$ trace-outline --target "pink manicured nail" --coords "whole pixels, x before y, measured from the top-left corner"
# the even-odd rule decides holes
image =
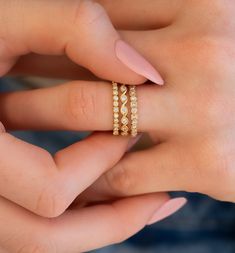
[[[164,84],[164,81],[160,75],[154,67],[142,56],[134,49],[129,45],[125,42],[119,39],[116,43],[116,54],[117,58],[129,68],[133,71],[140,75],[141,75],[148,79],[157,84],[162,85]]]
[[[159,221],[164,219],[173,214],[183,207],[187,202],[187,199],[183,198],[174,198],[165,203],[161,208],[156,211],[150,220],[147,225],[151,225]]]
[[[141,139],[142,135],[143,134],[139,134],[134,138],[130,139],[130,140],[127,147],[127,151],[130,151],[133,146]]]
[[[6,130],[3,124],[0,122],[0,132],[2,132],[2,133],[6,132]]]

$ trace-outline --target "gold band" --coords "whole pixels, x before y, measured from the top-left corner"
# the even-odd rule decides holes
[[[130,95],[130,99],[131,117],[131,135],[134,137],[136,137],[138,133],[138,101],[136,89],[136,86],[131,86],[130,89],[129,93]]]
[[[138,101],[137,97],[136,86],[128,86],[124,85],[124,84],[119,87],[119,86],[116,82],[112,82],[113,88],[113,135],[118,135],[127,136],[129,135],[129,133],[134,137],[136,137],[138,133]],[[130,116],[129,113],[128,106],[130,105]],[[128,104],[129,100],[131,102]]]
[[[119,135],[120,124],[119,123],[119,91],[118,84],[114,82],[112,83],[113,87],[113,135]]]
[[[129,130],[128,123],[129,125],[128,112],[127,104],[128,102],[128,98],[127,93],[128,95],[128,90],[127,86],[123,84],[120,88],[121,92],[121,95],[120,100],[122,104],[120,109],[122,117],[121,118],[121,124],[122,122],[121,131],[122,131],[121,134],[123,136],[127,136],[129,134]]]

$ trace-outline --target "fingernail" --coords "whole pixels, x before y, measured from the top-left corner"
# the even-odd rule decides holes
[[[133,71],[140,75],[141,75],[153,82],[157,84],[162,85],[164,84],[164,81],[156,69],[142,56],[134,49],[128,44],[122,40],[118,40],[116,43],[116,55],[119,60],[129,68]]]
[[[2,133],[6,132],[6,130],[3,124],[0,122],[0,132],[2,132]]]
[[[143,134],[139,134],[134,138],[130,139],[130,140],[127,147],[126,151],[130,151],[135,144],[141,139],[142,135]]]
[[[173,214],[183,207],[187,202],[187,199],[185,198],[175,198],[173,199],[172,199],[167,202],[154,213],[152,217],[149,221],[147,225],[151,225],[155,223],[164,219]]]

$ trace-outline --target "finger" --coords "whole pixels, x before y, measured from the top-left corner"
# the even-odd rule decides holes
[[[155,195],[139,196],[135,198],[129,198],[118,201],[110,205],[96,206],[75,211],[72,215],[65,220],[60,220],[58,225],[57,232],[53,233],[56,237],[59,245],[66,253],[70,249],[75,252],[77,248],[81,253],[89,249],[94,249],[121,242],[127,239],[136,233],[144,227],[152,216],[155,211],[159,210],[160,207],[166,203],[169,198],[166,194]],[[91,231],[94,236],[91,238]],[[66,227],[65,222],[67,222]]]
[[[127,30],[136,29],[154,29],[166,26],[170,24],[174,19],[176,15],[182,4],[182,1],[178,0],[172,0],[174,1],[166,0],[149,0],[145,1],[139,0],[134,1],[124,0],[119,1],[105,0],[98,0],[98,2],[102,4],[105,8],[110,16],[113,23],[119,29],[129,29]]]
[[[179,56],[173,52],[178,50],[176,46],[179,39],[174,37],[175,32],[169,28],[165,29],[146,31],[122,31],[120,32],[125,39],[136,48],[159,70],[166,81],[170,84],[172,83],[176,74],[175,67],[177,62],[173,60]],[[30,54],[22,57],[17,62],[15,66],[9,74],[17,75],[28,74],[47,77],[64,78],[71,79],[96,80],[93,74],[84,68],[74,63],[66,56],[42,56],[34,54]],[[173,76],[172,80],[168,80],[170,76]],[[155,50],[149,50],[150,48]]]
[[[16,64],[13,68],[9,73],[9,75],[18,76],[23,76],[27,75],[43,77],[51,78],[77,80],[97,80],[98,78],[88,70],[78,65],[71,61],[68,57],[64,56],[45,56],[33,54],[30,54],[25,56],[20,57]]]
[[[31,211],[43,216],[50,217],[57,216],[64,212],[74,199],[108,169],[113,166],[122,156],[128,146],[128,138],[115,138],[111,135],[107,134],[96,134],[81,142],[75,144],[67,148],[56,153],[53,159],[49,153],[42,149],[24,142],[6,133],[0,134],[0,195],[22,206]]]
[[[12,93],[0,94],[0,119],[5,125],[7,129],[41,129],[54,130],[58,129],[75,130],[101,130],[106,131],[112,130],[113,124],[113,102],[112,89],[109,83],[101,82],[90,82],[78,81],[50,88],[27,91]],[[182,114],[177,112],[177,96],[172,96],[168,89],[160,88],[155,85],[143,85],[137,88],[139,106],[139,131],[143,131],[157,130],[159,134],[165,135],[176,129]]]
[[[54,219],[47,219],[37,216],[10,202],[4,199],[0,198],[0,206],[1,204],[0,216],[5,218],[0,220],[0,227],[5,229],[0,229],[0,244],[6,251],[14,253],[19,252],[48,252],[52,253],[79,252],[83,252],[122,241],[133,235],[145,226],[152,217],[154,213],[160,209],[169,199],[168,195],[162,193],[124,199],[111,204],[89,207],[78,210],[68,211],[59,217]]]
[[[45,1],[35,1],[31,0],[26,2],[22,0],[10,2],[1,2],[0,7],[2,19],[7,21],[2,23],[5,27],[0,27],[0,31],[4,30],[7,26],[7,31],[0,43],[0,49],[3,54],[1,61],[7,63],[17,59],[17,57],[30,53],[34,53],[44,55],[66,55],[76,63],[88,69],[93,73],[103,79],[113,80],[126,83],[141,83],[147,79],[143,75],[160,83],[164,82],[159,75],[150,64],[133,49],[124,43],[120,38],[119,34],[114,28],[102,6],[92,1],[73,0]],[[0,73],[0,75],[5,74],[6,66]]]
[[[171,145],[167,143],[162,143],[158,147],[143,151],[127,154],[115,167],[108,171],[80,196],[77,201],[81,202],[85,201],[86,202],[101,201],[116,197],[125,196],[129,196],[154,192],[191,190],[196,189],[197,183],[202,182],[199,175],[196,174],[192,168],[192,158],[186,157],[185,152],[176,145]]]

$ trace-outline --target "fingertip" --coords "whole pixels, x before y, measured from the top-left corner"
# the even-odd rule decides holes
[[[118,59],[131,70],[135,72],[137,74],[157,84],[162,85],[164,84],[164,81],[159,72],[153,67],[149,61],[148,61],[139,53],[131,46],[129,44],[122,40],[117,40],[115,46],[115,52]]]
[[[2,123],[1,121],[0,124],[0,131],[1,133],[5,133],[6,131],[6,130],[3,124]]]
[[[172,215],[181,209],[181,208],[185,206],[187,202],[187,199],[183,197],[179,197],[181,198],[176,198],[168,200],[168,201],[159,208],[156,211],[150,219],[148,223],[148,225],[151,225],[164,219]]]

